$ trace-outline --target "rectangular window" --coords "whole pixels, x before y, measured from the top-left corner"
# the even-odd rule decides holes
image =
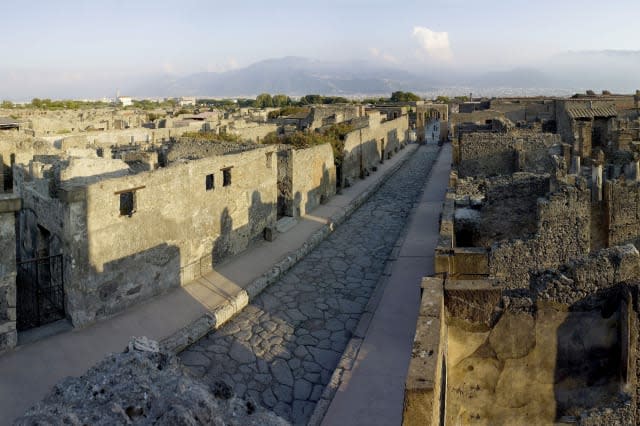
[[[206,191],[209,191],[214,189],[214,175],[212,174],[208,174],[207,176],[206,174],[205,183]]]
[[[267,168],[271,168],[272,166],[272,158],[273,154],[271,151],[270,153],[266,153],[266,166]]]
[[[127,191],[119,194],[120,198],[120,216],[127,216],[131,217],[135,210],[135,191]]]
[[[224,168],[226,169],[222,169],[223,175],[223,186],[230,186],[231,184],[231,168]]]

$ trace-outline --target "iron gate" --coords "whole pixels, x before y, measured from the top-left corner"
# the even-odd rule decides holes
[[[17,299],[16,303],[17,313],[17,330],[21,331],[36,327],[61,319],[65,318],[64,303],[63,268],[63,256],[61,254],[47,257],[17,262]]]

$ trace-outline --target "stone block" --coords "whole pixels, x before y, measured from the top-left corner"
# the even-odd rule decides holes
[[[277,236],[277,231],[272,227],[265,227],[264,232],[264,239],[267,241],[272,242],[276,240]]]
[[[441,384],[439,379],[441,372],[437,372],[441,365],[440,348],[441,322],[439,318],[419,316],[407,377],[405,384],[403,418],[403,425],[430,425],[439,408],[438,396],[441,390],[439,388]]]
[[[489,275],[489,257],[486,249],[479,247],[470,247],[468,248],[455,248],[453,258],[453,273],[463,275]]]
[[[443,278],[437,277],[424,277],[421,284],[422,296],[419,316],[440,317],[442,308],[442,300],[444,293],[443,282]]]
[[[466,330],[471,331],[486,331],[492,328],[499,317],[502,294],[502,289],[494,285],[492,281],[488,280],[448,280],[445,286],[445,309],[447,316],[447,324],[454,320],[457,325]]]
[[[17,345],[17,333],[14,329],[13,331],[9,331],[0,335],[0,352],[13,348]]]
[[[15,212],[21,209],[22,202],[21,198],[16,196],[12,194],[4,194],[0,196],[0,213],[4,213]]]

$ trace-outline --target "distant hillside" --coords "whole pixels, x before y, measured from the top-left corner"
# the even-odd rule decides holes
[[[241,96],[254,96],[261,93],[285,93],[291,95],[303,95],[313,93],[329,95],[384,94],[397,90],[429,91],[433,89],[434,81],[397,69],[381,67],[365,62],[335,63],[316,61],[310,59],[295,57],[280,58],[261,61],[244,68],[219,73],[213,72],[192,74],[172,81],[154,82],[132,88],[127,92],[135,96],[168,96],[191,95],[228,97]]]

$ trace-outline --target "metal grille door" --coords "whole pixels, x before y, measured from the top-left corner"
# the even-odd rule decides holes
[[[63,268],[63,255],[58,255],[18,262],[17,267],[17,330],[21,331],[36,327],[65,318],[64,301]]]

